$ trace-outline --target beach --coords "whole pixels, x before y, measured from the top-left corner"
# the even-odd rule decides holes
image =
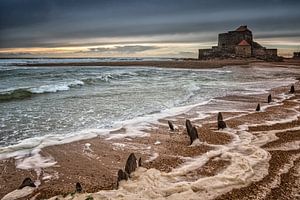
[[[19,199],[44,199],[48,198],[57,199],[69,198],[76,199],[85,199],[90,196],[96,199],[296,199],[300,197],[300,182],[299,178],[300,166],[300,86],[299,82],[300,72],[295,62],[269,63],[254,61],[207,61],[203,62],[191,61],[144,61],[140,62],[67,63],[31,64],[22,65],[27,67],[102,66],[153,66],[163,68],[208,69],[232,66],[221,71],[233,71],[235,66],[258,70],[278,69],[278,74],[286,73],[286,77],[298,75],[295,80],[288,80],[295,85],[296,91],[293,95],[289,93],[291,84],[271,88],[265,92],[257,93],[247,92],[240,95],[237,88],[234,93],[213,97],[206,103],[194,104],[184,107],[179,114],[162,116],[144,126],[142,119],[135,124],[142,127],[137,133],[131,126],[111,130],[108,135],[89,134],[87,138],[83,135],[78,139],[61,144],[48,145],[40,149],[36,149],[22,156],[11,156],[0,161],[1,176],[0,183],[0,198],[9,199],[9,192],[14,198],[14,192],[26,177],[30,177],[38,186]],[[130,153],[135,153],[136,157],[142,159],[142,164],[128,181],[121,181],[118,189],[117,184],[117,173],[119,169],[123,169]],[[195,144],[190,145],[185,125],[186,119],[190,119],[198,131],[199,139]],[[217,113],[221,111],[228,128],[221,130],[217,129]],[[83,193],[74,193],[77,181],[82,185]],[[178,127],[175,131],[169,131],[168,120]],[[270,105],[267,101],[268,94],[272,95],[273,99]],[[262,111],[254,111],[259,102]],[[130,135],[130,131],[135,134]]]

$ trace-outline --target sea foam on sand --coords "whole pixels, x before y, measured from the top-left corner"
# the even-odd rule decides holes
[[[254,181],[258,181],[268,174],[270,156],[269,152],[260,147],[277,139],[275,134],[279,132],[300,130],[300,127],[288,128],[283,130],[263,131],[249,132],[249,126],[253,127],[258,126],[276,124],[282,124],[291,122],[298,118],[300,114],[297,106],[290,108],[294,114],[283,120],[263,121],[259,124],[244,124],[240,125],[236,128],[227,128],[222,131],[232,136],[232,142],[225,145],[211,145],[213,150],[191,159],[182,165],[174,169],[168,173],[162,172],[156,169],[147,169],[140,167],[133,174],[131,179],[127,181],[122,181],[118,190],[101,191],[91,194],[77,194],[71,199],[84,199],[90,195],[95,199],[179,199],[199,199],[199,197],[206,199],[212,199],[219,195],[227,192],[235,188],[239,188],[247,185]],[[187,173],[203,166],[210,158],[217,157],[215,156],[232,161],[226,169],[211,177],[205,177],[192,181],[182,179]],[[291,162],[283,167],[282,173],[293,166]],[[279,180],[277,175],[275,181],[270,187],[275,187]],[[280,100],[288,99],[294,95],[287,95]],[[293,143],[293,147],[298,148],[299,143]],[[281,104],[279,101],[271,105],[274,106]],[[281,146],[281,149],[285,149],[287,144]],[[260,195],[265,197],[265,194]],[[293,160],[297,159],[296,156]]]

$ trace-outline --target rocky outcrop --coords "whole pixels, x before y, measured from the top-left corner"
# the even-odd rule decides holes
[[[260,109],[260,105],[259,102],[256,108],[256,111],[260,111],[261,107]]]
[[[190,120],[187,119],[186,121],[186,125],[187,133],[190,138],[190,146],[194,141],[195,140],[199,138],[198,135],[197,129],[191,124]]]
[[[220,129],[223,129],[227,127],[225,121],[223,121],[223,117],[221,112],[219,112],[218,115],[217,119],[218,121],[217,120],[218,130]]]
[[[193,127],[190,134],[190,144],[192,144],[195,140],[199,138],[197,130],[195,127]]]
[[[81,193],[83,189],[82,188],[81,184],[78,182],[77,182],[75,187],[75,191],[78,193]]]
[[[295,91],[294,85],[292,85],[289,92],[290,93],[292,94],[296,92]]]
[[[271,94],[269,94],[267,99],[268,103],[271,103],[272,102],[272,98]]]
[[[128,158],[125,166],[125,172],[129,175],[136,170],[137,166],[137,160],[134,154],[135,153],[131,153]]]
[[[175,131],[175,128],[173,124],[171,123],[173,122],[168,121],[168,124],[171,131]]]
[[[128,174],[121,169],[118,171],[118,182],[120,182],[122,180],[128,180]]]
[[[119,182],[123,180],[128,180],[130,178],[130,174],[135,171],[138,166],[141,166],[142,161],[140,156],[138,163],[136,157],[134,153],[131,153],[128,158],[125,167],[125,171],[124,171],[121,169],[119,169],[118,174],[117,183],[117,187],[119,186]]]
[[[192,129],[192,125],[189,119],[187,119],[186,122],[186,127],[188,135],[190,136],[191,131]]]
[[[36,187],[36,186],[32,180],[30,180],[32,179],[28,177],[24,179],[22,183],[19,187],[18,189],[21,189],[28,186],[29,187]]]
[[[218,113],[217,121],[223,121],[223,117],[221,112]]]
[[[218,124],[218,130],[221,129],[223,129],[227,127],[226,123],[223,121],[219,121]]]

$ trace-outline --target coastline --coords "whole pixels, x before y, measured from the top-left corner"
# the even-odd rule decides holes
[[[56,62],[50,63],[52,62],[46,63],[30,63],[20,64],[17,66],[34,67],[65,67],[69,66],[76,67],[84,67],[109,66],[113,67],[117,66],[136,67],[147,67],[152,66],[150,67],[169,68],[182,68],[191,69],[214,68],[218,68],[230,65],[247,65],[254,62],[263,62],[255,59],[241,59],[209,60],[197,60],[195,59],[191,60],[177,59],[179,60],[165,61],[118,61],[112,62],[108,61],[98,62],[62,62],[60,63]]]
[[[57,162],[54,166],[44,168],[41,173],[41,177],[51,177],[48,179],[43,179],[40,187],[32,195],[37,197],[38,199],[47,198],[58,195],[67,195],[73,192],[76,182],[81,182],[85,191],[89,193],[101,190],[114,189],[116,181],[117,170],[123,167],[128,155],[133,152],[144,161],[142,166],[147,169],[155,168],[165,173],[171,172],[174,169],[184,165],[192,157],[201,156],[213,149],[211,145],[225,145],[232,142],[232,135],[225,132],[218,132],[215,127],[215,114],[208,118],[193,121],[198,127],[199,136],[202,142],[200,146],[192,147],[188,147],[188,139],[185,132],[184,121],[187,118],[193,118],[194,112],[201,108],[195,108],[186,115],[175,116],[172,118],[179,127],[179,131],[174,134],[169,132],[164,119],[160,120],[161,124],[153,126],[150,130],[145,131],[151,134],[149,137],[106,140],[100,137],[86,140],[82,140],[66,144],[55,146],[50,146],[42,149],[41,155],[45,157],[52,158]],[[285,100],[283,104],[268,108],[262,113],[226,112],[224,114],[226,121],[232,129],[236,129],[241,125],[247,122],[254,124],[261,120],[266,120],[270,113],[280,118],[286,117],[284,112],[277,113],[274,107],[284,110],[286,105],[289,108],[299,104],[299,102],[290,103],[290,100]],[[230,166],[230,160],[222,158],[219,156],[214,156],[195,170],[191,170],[183,177],[187,180],[193,180],[200,177],[212,177],[225,170]],[[23,180],[25,176],[30,176],[36,180],[35,170],[16,170],[14,160],[10,159],[1,162],[1,168],[5,168],[7,173],[3,176],[5,181],[8,181],[8,188],[13,189]],[[246,101],[240,96],[219,98],[228,103],[238,102],[243,103],[254,109],[257,101],[264,101],[265,95],[248,96]],[[238,198],[243,189],[238,189],[230,193],[226,193],[217,198],[224,199],[231,197]],[[273,128],[271,124],[271,128],[262,126],[255,129],[255,132],[269,130],[277,130],[278,126]],[[272,89],[273,95],[288,91],[288,87]],[[299,117],[295,124],[283,123],[281,130],[298,125]],[[300,151],[296,150],[284,154],[298,155]],[[295,158],[296,165],[291,167],[291,170],[298,166],[299,158]],[[282,159],[280,155],[275,161],[271,158],[270,162],[274,162],[271,166],[277,161]],[[194,63],[186,68],[197,68],[199,65],[192,67]],[[90,144],[91,149],[86,149],[86,143]],[[294,99],[299,99],[299,94],[295,95]],[[282,139],[280,143],[285,143],[287,140]],[[290,159],[286,159],[283,163],[290,162]],[[163,62],[160,67],[169,64]],[[298,140],[297,136],[290,141]],[[277,170],[276,166],[274,170],[280,171],[280,166]],[[144,64],[149,66],[149,61]],[[251,184],[247,190],[251,190]],[[237,114],[242,116],[236,118]],[[10,181],[16,174],[14,180]],[[299,84],[295,87],[299,89]],[[266,148],[271,147],[266,144]],[[183,63],[177,63],[176,66]],[[122,133],[121,129],[118,134]],[[266,63],[266,65],[274,65]],[[174,68],[174,65],[169,66]],[[58,173],[57,177],[54,176]]]
[[[18,66],[27,67],[87,67],[104,67],[102,66],[109,67],[148,67],[169,68],[194,69],[219,68],[229,66],[242,66],[247,67],[259,64],[259,65],[272,67],[277,66],[300,66],[300,59],[285,59],[281,62],[266,61],[255,59],[214,59],[208,60],[186,59],[175,59],[177,60],[165,61],[105,61],[101,62],[97,61],[85,62],[64,62],[58,63],[60,62],[34,63],[26,63],[18,64]]]

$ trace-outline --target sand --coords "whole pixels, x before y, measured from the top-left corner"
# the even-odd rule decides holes
[[[22,199],[28,199],[32,197],[39,199],[49,198],[57,195],[66,196],[74,192],[76,182],[80,182],[85,193],[92,193],[102,190],[112,190],[117,188],[117,171],[123,168],[129,154],[134,152],[137,158],[142,157],[142,166],[145,170],[154,168],[164,173],[173,172],[182,167],[192,158],[204,155],[214,149],[214,146],[231,144],[234,139],[233,135],[223,131],[219,132],[216,127],[216,113],[205,119],[195,120],[191,122],[197,126],[200,140],[200,144],[196,146],[189,146],[189,140],[185,128],[185,119],[195,117],[196,111],[202,108],[197,107],[185,114],[172,117],[173,121],[178,127],[177,131],[171,132],[168,128],[166,119],[161,119],[159,124],[154,125],[144,132],[149,133],[147,137],[115,139],[109,140],[104,137],[100,137],[78,141],[62,145],[52,146],[42,149],[40,154],[45,157],[51,157],[57,162],[54,166],[43,168],[38,176],[35,170],[25,170],[17,169],[15,159],[0,160],[1,177],[0,182],[0,198],[17,188],[26,177],[30,177],[34,180],[41,179],[41,185],[30,195]],[[218,199],[296,199],[300,197],[300,174],[300,149],[297,145],[300,140],[300,119],[286,120],[297,111],[300,111],[300,93],[296,92],[294,96],[279,105],[265,108],[263,112],[222,112],[227,124],[232,130],[238,129],[241,125],[249,124],[248,131],[254,135],[260,135],[262,139],[257,141],[257,145],[268,152],[267,174],[262,174],[262,178],[247,181],[227,191],[225,190],[213,198]],[[181,178],[186,181],[196,181],[200,178],[210,177],[212,178],[221,174],[231,166],[232,160],[225,156],[216,155],[211,157],[202,165],[186,172]],[[225,108],[227,103],[254,110],[258,101],[263,106],[267,106],[265,94],[252,96],[229,96],[221,98]],[[275,100],[280,100],[280,94],[289,90],[288,86],[271,90]],[[273,131],[276,138],[263,143],[263,132],[267,136],[272,135]],[[259,124],[263,121],[270,121],[270,124]],[[187,61],[192,63],[189,67],[193,67],[196,61]],[[273,66],[269,62],[263,65]],[[299,82],[295,89],[300,88]],[[163,63],[162,66],[171,63]],[[277,123],[271,123],[274,119]]]

